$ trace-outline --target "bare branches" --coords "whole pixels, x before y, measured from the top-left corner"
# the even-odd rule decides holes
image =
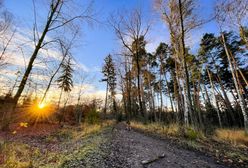
[[[6,65],[5,58],[5,54],[8,47],[9,46],[12,39],[15,33],[15,31],[13,31],[9,39],[8,38],[6,44],[3,43],[2,50],[0,54],[0,67],[4,65]]]
[[[63,27],[63,28],[67,27],[69,23],[71,24],[75,23],[76,20],[83,17],[83,19],[87,18],[91,18],[91,15],[88,13],[83,13],[86,15],[80,16],[81,15],[69,16],[65,13],[73,13],[72,11],[67,11],[65,9],[65,5],[70,2],[69,1],[59,0],[52,0],[49,5],[50,5],[50,9],[48,13],[47,19],[45,23],[45,25],[42,31],[41,35],[38,40],[37,38],[37,43],[33,52],[31,56],[26,70],[20,84],[16,94],[14,97],[14,102],[16,105],[21,95],[26,84],[28,78],[32,70],[34,62],[36,59],[41,48],[50,43],[57,40],[53,40],[46,42],[45,40],[45,36],[46,38],[48,32],[52,32],[56,33],[58,32],[54,30],[57,30]],[[74,28],[76,27],[71,27],[72,32],[78,31],[79,30]],[[35,22],[34,34],[35,34],[37,27],[37,26]],[[36,14],[35,7],[34,5],[34,14]],[[88,7],[85,12],[89,11]],[[36,35],[34,35],[35,39],[36,41]],[[63,10],[65,10],[64,14]],[[36,23],[36,18],[35,21]]]
[[[233,25],[237,26],[246,25],[248,22],[247,23],[248,15],[248,1],[244,0],[218,0],[215,6],[215,12],[216,20],[223,26],[233,26]]]
[[[7,10],[3,10],[1,9],[0,16],[1,14],[0,25],[0,38],[2,43],[0,47],[0,67],[1,67],[7,64],[5,61],[7,48],[8,48],[12,40],[15,33],[15,29],[13,32],[11,29],[13,17],[11,13],[10,14]],[[0,4],[0,9],[1,7],[2,9],[2,4]]]
[[[0,14],[2,19],[0,21],[0,36],[4,35],[10,28],[12,24],[13,17],[11,13],[5,10],[6,11],[4,11]]]
[[[230,28],[231,27],[239,30],[239,34],[241,38],[246,45],[246,48],[248,48],[248,38],[245,32],[245,27],[247,26],[248,22],[248,1],[240,0],[224,0],[226,1],[221,0],[217,2],[215,6],[215,17],[217,22],[218,22],[220,30],[223,31],[224,28],[226,27]]]
[[[117,17],[113,15],[110,17],[109,22],[110,25],[114,30],[118,39],[120,40],[122,44],[130,53],[134,53],[133,49],[132,48],[132,42],[136,40],[142,36],[145,37],[147,34],[150,28],[150,26],[149,24],[145,25],[143,25],[144,21],[143,20],[142,15],[140,10],[134,10],[126,17],[123,15],[119,13]]]

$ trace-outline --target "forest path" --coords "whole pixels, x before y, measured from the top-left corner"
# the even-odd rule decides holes
[[[168,141],[170,140],[162,140],[142,134],[133,130],[128,130],[124,123],[120,123],[115,126],[112,132],[112,137],[110,142],[107,146],[103,147],[108,150],[108,154],[104,161],[107,168],[108,167],[131,168],[141,168],[145,167],[150,168],[210,168],[224,168],[225,166],[218,164],[210,157],[205,156],[197,152],[181,149],[173,144]],[[150,163],[143,164],[148,161]]]

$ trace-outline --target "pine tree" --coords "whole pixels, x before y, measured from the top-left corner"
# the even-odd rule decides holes
[[[108,95],[108,91],[110,91],[111,97],[113,104],[113,112],[117,113],[116,100],[115,101],[116,89],[116,72],[114,63],[111,55],[109,54],[104,60],[105,63],[102,69],[102,71],[104,78],[101,80],[107,83],[106,92],[105,106],[104,113],[106,114],[107,103]]]
[[[72,67],[74,65],[71,62],[71,57],[69,57],[61,66],[62,70],[62,74],[61,75],[57,80],[58,85],[61,90],[60,96],[59,100],[58,105],[59,106],[63,90],[65,92],[70,92],[72,87],[73,87],[73,82],[72,78],[73,76],[73,71],[74,71]]]

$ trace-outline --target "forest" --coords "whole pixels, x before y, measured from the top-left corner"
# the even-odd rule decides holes
[[[113,0],[80,1],[76,0],[29,0],[22,4],[18,0],[8,1],[0,0],[0,151],[0,167],[7,168],[60,167],[84,167],[88,168],[129,167],[139,168],[146,167],[160,168],[165,167],[248,167],[248,0],[160,0],[124,0],[117,2]]]

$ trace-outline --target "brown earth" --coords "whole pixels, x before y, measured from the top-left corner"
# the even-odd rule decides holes
[[[223,168],[227,166],[216,163],[212,157],[206,156],[199,152],[183,149],[170,142],[169,140],[163,140],[149,136],[143,134],[133,130],[129,130],[124,123],[120,123],[113,129],[112,140],[109,145],[110,151],[108,156],[106,159],[107,167],[132,168],[140,168],[144,167],[151,168],[204,168]]]

